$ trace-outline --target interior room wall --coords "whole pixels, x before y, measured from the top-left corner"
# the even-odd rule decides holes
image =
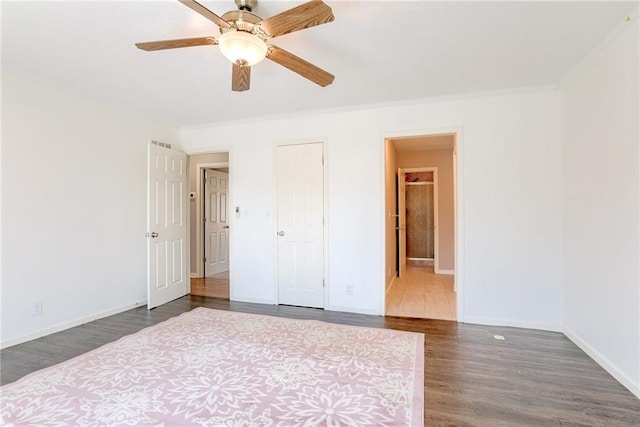
[[[274,303],[276,295],[275,271],[275,219],[260,212],[274,212],[274,147],[278,142],[325,140],[327,144],[326,168],[328,176],[326,202],[328,206],[328,272],[327,283],[328,309],[379,314],[384,314],[385,264],[385,211],[384,136],[417,135],[453,127],[461,129],[460,149],[463,183],[464,264],[462,321],[561,329],[563,301],[561,261],[562,246],[561,177],[560,105],[559,92],[554,89],[534,89],[483,96],[457,97],[428,102],[406,102],[392,105],[192,127],[181,129],[181,143],[190,154],[217,149],[216,141],[232,141],[234,162],[230,177],[235,206],[242,207],[244,215],[233,223],[231,274],[234,278],[233,300]],[[346,283],[353,285],[353,295],[346,295]]]
[[[438,167],[438,244],[439,268],[448,272],[453,272],[455,268],[454,262],[455,258],[455,230],[454,197],[453,154],[453,149],[447,150],[429,150],[398,152],[397,162],[398,168]]]
[[[593,53],[562,85],[564,201],[564,246],[563,257],[565,292],[564,317],[565,333],[577,343],[640,398],[640,144],[639,28],[637,11],[634,19],[623,24],[616,34]]]
[[[385,255],[385,282],[387,289],[397,273],[397,263],[396,248],[397,244],[396,223],[397,208],[396,204],[397,184],[396,178],[397,174],[397,152],[394,145],[391,141],[385,141],[385,242],[386,246]]]
[[[145,303],[146,299],[146,196],[147,144],[153,139],[170,143],[177,143],[177,130],[144,119],[123,107],[109,106],[67,89],[3,70],[1,74],[2,94],[2,231],[1,324],[0,331],[2,347]],[[42,302],[42,315],[32,316],[32,305]]]
[[[211,153],[188,156],[189,166],[189,192],[197,193],[197,183],[199,178],[197,168],[197,164],[214,163],[224,163],[229,161],[229,152],[220,152],[218,153]],[[196,194],[196,198],[189,201],[190,219],[190,269],[191,275],[197,275],[198,269],[198,260],[196,256],[197,252],[197,230],[196,226],[197,218],[197,206],[196,199],[203,196],[200,194]]]

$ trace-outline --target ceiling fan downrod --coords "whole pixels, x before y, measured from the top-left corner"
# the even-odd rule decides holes
[[[251,12],[254,7],[255,9],[257,2],[257,0],[235,0],[235,3],[240,11],[244,11]]]

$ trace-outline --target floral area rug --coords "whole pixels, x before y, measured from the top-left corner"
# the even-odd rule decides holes
[[[199,425],[208,426],[340,426],[423,426],[424,334],[340,325],[317,321],[300,320],[199,308],[189,312],[153,326],[65,362],[29,375],[16,382],[0,387],[0,425],[152,425],[175,426]]]

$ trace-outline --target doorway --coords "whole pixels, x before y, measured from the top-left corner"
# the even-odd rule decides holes
[[[385,142],[386,211],[386,262],[385,315],[451,320],[458,320],[458,298],[455,279],[456,241],[456,133],[387,138]]]
[[[438,272],[439,261],[438,190],[438,167],[420,167],[418,168],[398,168],[397,177],[397,211],[398,215],[397,240],[397,251],[398,277],[402,277],[406,268],[407,261],[421,261],[434,267]]]
[[[190,211],[191,224],[190,228],[191,270],[191,294],[201,296],[229,299],[231,285],[229,247],[231,231],[231,218],[229,210],[231,193],[231,185],[228,152],[193,155],[189,159]]]

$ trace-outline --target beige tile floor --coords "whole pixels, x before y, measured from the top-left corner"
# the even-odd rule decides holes
[[[453,284],[453,275],[439,275],[434,273],[433,266],[411,260],[407,265],[406,273],[400,278],[395,279],[386,292],[386,314],[394,316],[451,320],[456,320],[456,295]]]

